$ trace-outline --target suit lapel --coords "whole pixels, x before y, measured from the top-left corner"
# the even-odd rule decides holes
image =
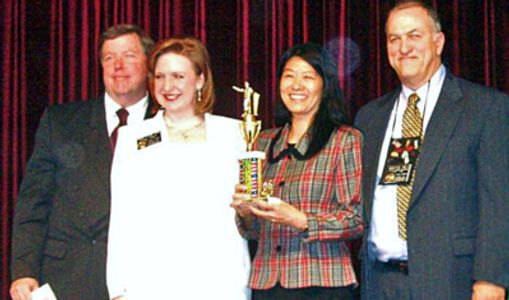
[[[95,132],[96,141],[98,146],[102,151],[109,152],[109,158],[110,164],[112,157],[111,148],[109,143],[109,139],[106,121],[106,116],[104,100],[104,95],[99,98],[93,100],[93,105],[89,125]],[[148,99],[148,103],[144,119],[152,118],[155,114],[152,113],[152,109],[154,105],[149,95]],[[108,139],[104,139],[105,132]],[[110,151],[106,151],[105,144],[107,148]]]
[[[110,169],[112,158],[112,153],[108,133],[106,121],[106,116],[104,100],[104,96],[97,100],[99,101],[94,101],[90,120],[91,134],[89,143],[91,143],[90,148],[94,149],[94,156],[98,166],[105,166],[101,170],[97,170],[98,184],[105,184],[108,192],[110,188]]]
[[[368,126],[369,130],[366,130],[365,142],[366,144],[363,156],[367,159],[364,159],[364,166],[366,177],[365,186],[366,196],[366,215],[370,220],[374,196],[374,189],[376,185],[376,178],[381,150],[388,125],[390,126],[389,122],[392,110],[395,102],[400,93],[401,89],[397,89],[382,99],[377,103],[378,107],[375,111],[377,112],[377,117],[371,119]]]
[[[106,119],[106,114],[105,110],[104,97],[94,101],[90,121],[90,126],[94,133],[92,138],[95,139],[92,141],[96,143],[98,150],[103,151],[108,153],[107,157],[111,160],[112,155],[110,146],[107,126]]]
[[[425,133],[422,150],[419,160],[419,166],[417,167],[416,176],[413,189],[413,195],[411,200],[410,207],[416,202],[440,160],[453,133],[462,110],[462,106],[457,101],[462,97],[462,93],[460,89],[456,78],[448,73],[444,81],[443,86]]]

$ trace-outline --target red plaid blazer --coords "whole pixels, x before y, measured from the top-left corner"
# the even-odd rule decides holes
[[[276,162],[269,163],[269,146],[280,130],[282,130],[280,137],[274,144],[272,156],[277,158],[287,146],[289,126],[262,131],[256,143],[256,149],[266,152],[268,157],[264,162],[263,172],[264,180],[272,180],[274,184],[274,196],[280,198],[306,213],[309,227],[307,231],[301,232],[291,227],[256,219],[248,228],[241,218],[237,218],[237,223],[240,233],[246,238],[258,240],[258,249],[253,262],[250,279],[250,287],[254,289],[267,289],[273,287],[278,281],[285,288],[300,288],[313,286],[332,287],[345,286],[357,283],[354,272],[348,247],[345,242],[360,236],[363,230],[361,217],[362,209],[360,196],[361,184],[361,152],[362,136],[359,131],[350,127],[343,126],[333,132],[326,146],[312,158],[305,160],[300,160],[287,156]],[[305,153],[310,141],[309,136],[304,136],[296,147],[301,154]]]

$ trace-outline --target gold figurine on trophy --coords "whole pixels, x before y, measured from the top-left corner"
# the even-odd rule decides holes
[[[242,125],[242,131],[247,147],[246,151],[252,151],[253,144],[257,137],[261,129],[261,121],[256,119],[258,115],[258,106],[259,102],[260,94],[256,92],[250,87],[248,82],[245,82],[244,88],[240,88],[235,86],[232,87],[236,91],[244,94],[243,104]]]
[[[253,145],[261,130],[261,121],[257,120],[258,114],[258,107],[260,94],[254,91],[246,81],[243,88],[233,86],[234,90],[243,94],[243,110],[241,128],[246,145],[246,152],[242,153],[240,160],[240,183],[247,186],[247,193],[251,195],[251,200],[261,199],[265,199],[272,194],[272,183],[263,183],[262,178],[262,162],[265,158],[265,153],[260,151],[253,151]]]

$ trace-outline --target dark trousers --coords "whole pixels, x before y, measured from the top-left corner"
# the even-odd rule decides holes
[[[375,262],[370,275],[370,290],[374,299],[379,300],[411,300],[412,298],[409,279],[406,271],[393,264],[388,264],[376,261],[378,262]]]
[[[314,287],[304,288],[288,289],[281,287],[278,282],[274,287],[267,290],[253,290],[252,300],[355,300],[355,295],[354,290],[352,286],[342,287]]]

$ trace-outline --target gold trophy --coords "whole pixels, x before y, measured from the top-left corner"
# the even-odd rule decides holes
[[[253,145],[261,130],[261,121],[256,118],[258,115],[258,107],[260,95],[251,88],[248,82],[245,81],[244,88],[233,86],[234,90],[243,94],[243,109],[241,129],[246,145],[246,151],[242,153],[239,161],[240,165],[240,183],[247,186],[247,192],[251,197],[250,201],[255,200],[265,199],[272,193],[272,182],[263,182],[262,177],[262,162],[265,158],[265,153],[261,151],[253,151]]]

